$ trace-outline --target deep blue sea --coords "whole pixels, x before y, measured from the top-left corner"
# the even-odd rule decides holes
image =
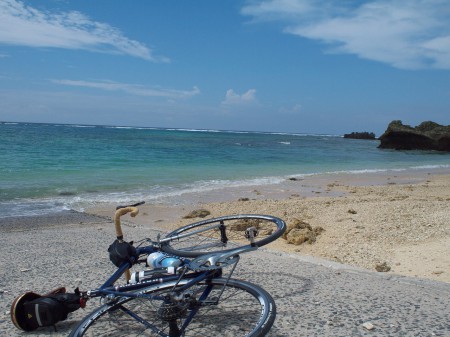
[[[18,123],[0,123],[0,217],[43,214],[70,209],[80,210],[102,203],[123,203],[144,200],[148,202],[170,202],[171,198],[181,198],[191,192],[209,191],[230,186],[259,185],[281,182],[288,177],[335,172],[367,172],[416,168],[450,167],[450,153],[382,150],[377,148],[379,141],[345,139],[341,136],[207,130],[194,130],[101,126]]]

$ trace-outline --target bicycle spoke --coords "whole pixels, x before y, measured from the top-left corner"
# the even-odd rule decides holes
[[[71,336],[165,336],[180,331],[180,337],[233,336],[259,336],[270,328],[275,316],[275,306],[272,298],[260,288],[246,282],[234,280],[214,279],[205,284],[198,284],[181,293],[173,293],[173,283],[152,288],[148,292],[166,300],[155,300],[156,296],[149,298],[133,298],[121,299],[122,303],[113,304],[103,310],[97,310],[85,319]],[[200,300],[205,290],[207,295],[206,300]],[[186,284],[187,280],[181,280],[180,286]],[[217,297],[222,293],[221,299]]]
[[[147,328],[145,329],[151,329],[154,333],[159,334],[160,334],[161,331],[148,322],[142,317],[137,314],[133,311],[131,311],[126,308],[122,306],[120,306],[120,310],[129,315],[134,319],[142,324]],[[165,336],[165,334],[161,335],[164,336]]]

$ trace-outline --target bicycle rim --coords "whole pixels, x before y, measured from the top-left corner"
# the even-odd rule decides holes
[[[173,255],[187,257],[196,257],[204,254],[216,252],[223,252],[249,245],[249,241],[246,238],[246,230],[250,227],[254,227],[259,231],[255,239],[255,246],[260,247],[273,241],[280,237],[286,229],[286,225],[283,220],[275,217],[264,215],[233,215],[201,221],[180,228],[166,235],[167,239],[173,238],[169,241],[163,242],[161,249],[166,252]]]
[[[270,329],[273,324],[276,314],[276,309],[274,301],[270,295],[260,287],[247,282],[236,280],[215,279],[202,282],[189,289],[190,294],[211,284],[212,289],[206,300],[212,300],[219,295],[226,284],[218,304],[202,306],[191,305],[183,310],[166,304],[162,300],[143,298],[121,298],[114,303],[104,305],[85,317],[71,333],[68,337],[91,336],[169,336],[170,332],[174,333],[173,326],[171,331],[169,318],[180,330],[192,310],[198,310],[184,332],[175,336],[191,337],[220,336],[234,337],[243,336],[264,336]],[[162,296],[166,295],[172,290],[175,283],[171,282],[138,291],[140,293]],[[150,323],[153,327],[148,327],[130,316],[126,311],[126,309]],[[189,282],[186,280],[181,280],[179,286]]]

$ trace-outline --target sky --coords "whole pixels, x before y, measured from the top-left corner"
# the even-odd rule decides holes
[[[369,131],[381,135],[392,120],[401,120],[406,124],[414,126],[428,120],[446,125],[450,124],[450,0],[261,0],[182,0],[36,0],[30,1],[0,0],[0,121],[111,125],[328,134],[341,134],[357,131]]]

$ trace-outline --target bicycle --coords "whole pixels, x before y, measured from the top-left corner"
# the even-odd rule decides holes
[[[272,216],[247,214],[227,216],[200,221],[180,228],[169,233],[162,239],[159,234],[155,241],[147,238],[137,245],[134,255],[123,262],[104,284],[97,289],[81,292],[85,301],[100,297],[102,305],[83,318],[72,331],[69,337],[92,336],[162,336],[166,337],[211,336],[265,336],[275,322],[276,306],[272,296],[260,287],[249,282],[231,278],[241,254],[252,251],[280,237],[287,227],[283,220]],[[148,263],[149,254],[160,252],[173,264],[151,269],[147,269],[131,274],[130,267]],[[117,240],[124,242],[120,217],[128,213],[132,216],[137,216],[140,203],[127,206],[118,206],[114,217]],[[121,286],[118,281],[124,274],[127,282]],[[223,274],[226,267],[230,269],[227,275]]]

